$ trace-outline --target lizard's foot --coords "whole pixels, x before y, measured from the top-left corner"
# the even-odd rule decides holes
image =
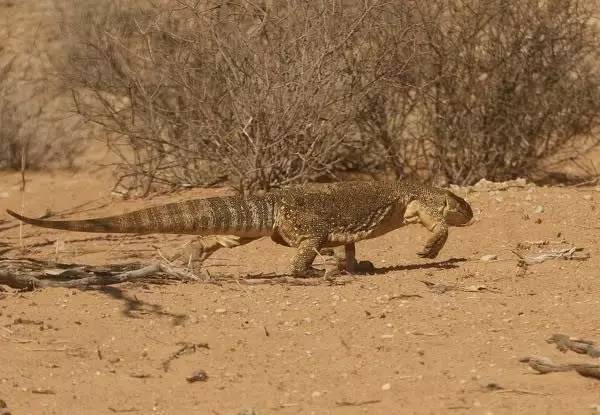
[[[425,249],[417,253],[418,256],[422,258],[426,258],[431,259],[435,258],[438,254],[439,251],[435,251],[430,249],[425,248]]]
[[[427,241],[423,250],[417,253],[417,255],[423,258],[427,258],[432,259],[436,257],[445,244],[448,236],[448,231],[447,226],[443,222],[435,223],[429,229],[434,233]]]
[[[331,269],[329,269],[325,271],[323,278],[325,280],[331,282],[335,281],[340,275],[340,270],[335,268]]]
[[[305,270],[294,270],[292,271],[292,275],[297,278],[321,278],[325,276],[326,275],[326,271],[324,270],[318,269],[311,267]]]

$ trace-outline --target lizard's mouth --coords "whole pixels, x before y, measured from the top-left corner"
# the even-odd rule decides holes
[[[473,223],[473,215],[467,215],[461,212],[457,211],[450,211],[445,214],[446,219],[447,223],[451,226],[459,227],[468,226]]]
[[[473,216],[470,220],[462,224],[458,225],[460,227],[464,227],[473,225],[475,223],[475,219]]]

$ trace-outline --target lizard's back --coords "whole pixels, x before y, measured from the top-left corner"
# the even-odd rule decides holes
[[[403,221],[403,215],[406,204],[398,200],[397,184],[381,182],[343,182],[327,184],[313,184],[287,188],[283,191],[272,193],[279,201],[279,213],[278,218],[280,222],[285,221],[290,222],[300,233],[314,231],[315,229],[326,232],[328,241],[342,243],[349,242],[376,236],[391,230],[393,226],[397,227]],[[410,198],[407,192],[402,198]],[[289,229],[283,229],[284,233],[289,233]]]

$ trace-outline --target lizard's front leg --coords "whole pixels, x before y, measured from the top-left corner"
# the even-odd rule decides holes
[[[302,240],[297,247],[297,252],[291,263],[291,274],[298,277],[323,277],[326,271],[313,268],[312,264],[323,243],[324,238],[320,237],[309,237]]]
[[[431,221],[430,223],[426,223],[422,222],[425,227],[433,233],[431,237],[427,241],[423,250],[417,253],[420,257],[432,259],[436,257],[441,249],[442,249],[448,237],[448,228],[446,224],[443,220],[438,221]]]
[[[424,248],[417,255],[424,258],[435,258],[446,242],[448,235],[448,227],[444,219],[439,213],[433,212],[417,201],[413,201],[408,205],[404,215],[405,223],[411,223],[420,222],[426,228],[433,233],[426,243]]]

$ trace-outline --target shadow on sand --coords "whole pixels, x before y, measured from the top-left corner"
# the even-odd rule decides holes
[[[418,264],[414,264],[398,265],[376,268],[372,274],[377,275],[385,274],[389,272],[398,271],[414,270],[421,269],[453,269],[459,267],[459,263],[468,261],[466,258],[451,258],[445,261],[431,262]]]
[[[102,286],[95,289],[99,292],[124,303],[125,308],[122,312],[126,317],[133,318],[140,318],[138,314],[149,314],[161,317],[167,317],[172,319],[172,323],[174,326],[183,324],[183,322],[189,317],[185,314],[180,314],[164,311],[162,306],[158,304],[154,304],[138,299],[135,295],[131,295],[125,292],[122,288],[114,286]]]

